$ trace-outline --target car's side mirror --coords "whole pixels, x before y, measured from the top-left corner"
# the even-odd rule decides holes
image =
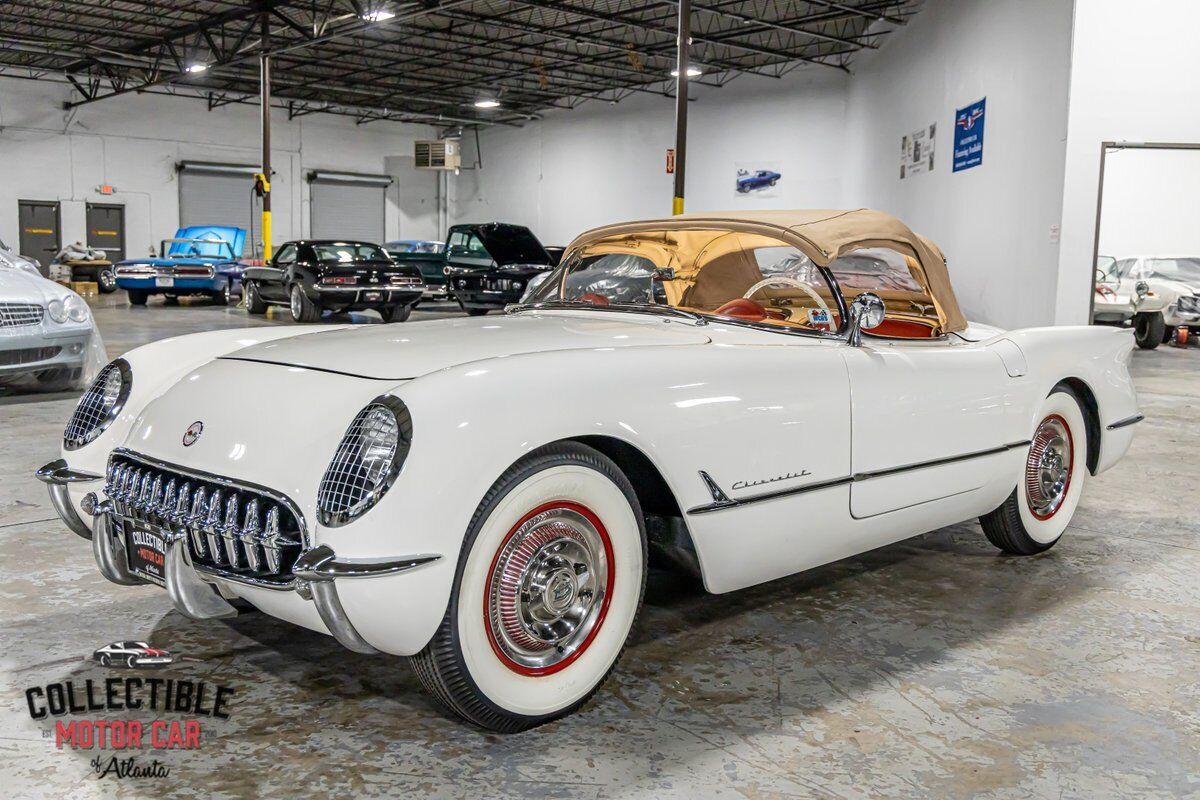
[[[882,299],[876,294],[869,292],[865,292],[855,297],[850,306],[849,312],[850,318],[847,339],[848,343],[853,346],[861,346],[861,331],[877,328],[884,320],[886,313],[886,308]]]

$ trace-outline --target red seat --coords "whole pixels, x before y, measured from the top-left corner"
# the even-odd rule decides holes
[[[608,298],[602,295],[595,293],[588,293],[579,297],[577,301],[591,304],[595,306],[607,306],[611,304]]]
[[[748,321],[760,322],[766,319],[768,315],[766,309],[759,303],[749,298],[737,298],[722,305],[715,311],[717,315]]]

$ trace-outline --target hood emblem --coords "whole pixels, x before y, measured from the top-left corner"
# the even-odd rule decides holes
[[[204,427],[202,421],[197,421],[189,425],[182,438],[182,442],[183,446],[188,447],[195,443],[202,433]]]

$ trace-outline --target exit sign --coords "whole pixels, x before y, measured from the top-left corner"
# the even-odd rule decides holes
[[[98,192],[103,195],[110,195],[114,194],[115,190],[114,185],[104,184],[97,187]]]

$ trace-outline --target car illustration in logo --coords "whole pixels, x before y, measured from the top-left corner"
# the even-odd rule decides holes
[[[203,431],[203,423],[200,421],[195,421],[186,430],[182,438],[182,444],[186,447],[190,446],[196,442]]]
[[[95,650],[92,658],[103,666],[122,665],[128,668],[160,668],[173,663],[173,657],[169,651],[151,647],[148,643],[139,641],[118,641]]]

